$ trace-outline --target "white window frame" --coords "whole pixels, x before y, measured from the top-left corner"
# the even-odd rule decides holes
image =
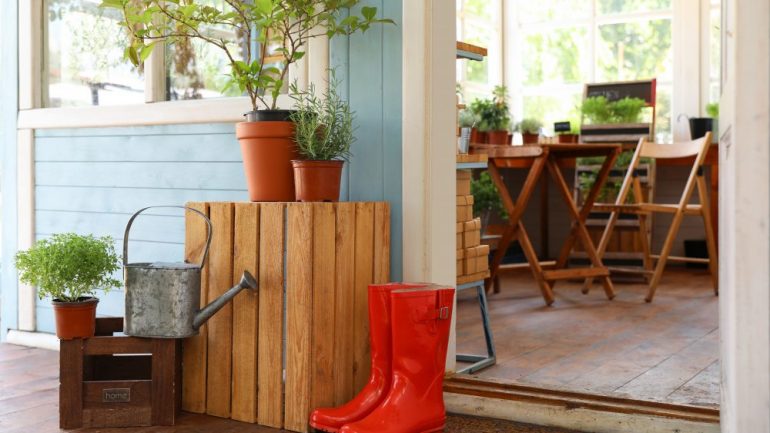
[[[19,106],[18,129],[29,129],[107,127],[230,122],[242,121],[244,113],[250,110],[251,105],[248,97],[229,97],[181,101],[165,101],[165,81],[164,50],[155,50],[146,62],[145,79],[145,103],[108,106],[94,106],[51,108],[44,108],[42,97],[43,76],[42,59],[45,43],[42,39],[43,20],[47,19],[43,0],[25,0],[19,2]],[[309,41],[306,57],[289,66],[289,79],[298,81],[300,87],[305,87],[309,81],[323,87],[328,77],[329,59],[328,38],[322,37]],[[278,97],[278,108],[289,108],[292,104],[290,97],[284,94]]]
[[[498,36],[486,46],[488,53],[486,57],[487,67],[487,83],[481,83],[467,80],[467,63],[463,62],[457,62],[457,82],[461,84],[464,93],[470,90],[476,93],[482,92],[491,93],[494,87],[499,84],[503,83],[505,67],[504,44],[504,34],[503,11],[505,0],[489,0],[490,8],[495,12],[491,14],[494,19],[494,23],[486,23],[494,28],[493,34]],[[467,25],[473,23],[483,23],[483,20],[467,14],[461,6],[457,10],[457,20],[459,28],[457,39],[461,41],[468,42],[464,37]],[[472,101],[464,101],[468,103]]]

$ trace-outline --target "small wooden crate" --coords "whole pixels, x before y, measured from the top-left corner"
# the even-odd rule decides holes
[[[181,407],[181,340],[171,339],[141,338],[112,335],[123,330],[123,318],[98,318],[96,326],[96,337],[84,339],[64,340],[60,341],[60,396],[59,400],[60,428],[65,429],[104,427],[131,427],[161,425],[174,425]]]

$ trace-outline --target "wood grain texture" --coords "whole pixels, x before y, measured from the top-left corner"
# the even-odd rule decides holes
[[[390,281],[390,245],[391,241],[390,234],[390,206],[384,202],[375,202],[374,229],[374,256],[373,283],[385,283]]]
[[[313,302],[313,206],[290,204],[287,208],[287,224],[286,255],[287,259],[286,292],[287,315],[286,320],[286,364],[285,409],[284,425],[286,429],[299,432],[308,432],[307,420],[310,412],[311,385],[311,362]]]
[[[233,301],[233,368],[231,417],[236,420],[253,423],[257,421],[257,370],[259,291],[244,290]],[[235,225],[233,267],[233,285],[238,283],[244,271],[249,271],[258,281],[259,277],[258,261],[259,255],[259,205],[250,203],[235,203]]]
[[[336,229],[336,205],[329,203],[321,203],[313,205],[313,261],[312,265],[313,279],[313,319],[312,331],[313,335],[311,357],[311,381],[312,385],[311,408],[334,406],[335,332],[335,305],[336,301],[335,280],[335,267],[336,253],[335,249]]]
[[[336,295],[334,323],[335,333],[335,385],[335,406],[344,404],[353,397],[353,351],[354,327],[350,325],[354,320],[355,272],[354,260],[356,255],[355,244],[356,207],[355,203],[338,203],[337,208],[336,222],[335,269],[335,277]]]
[[[374,271],[374,203],[356,203],[355,276],[353,315],[352,325],[354,334],[353,345],[354,350],[353,355],[353,385],[354,393],[359,392],[367,382],[371,368],[370,357],[369,323],[368,316],[368,285],[372,283]]]
[[[208,321],[207,392],[206,414],[229,418],[231,406],[232,356],[232,327],[233,307],[229,302]],[[213,234],[209,258],[210,266],[209,270],[208,299],[209,303],[230,288],[233,278],[233,234],[234,212],[232,203],[210,203],[210,217],[213,228]]]
[[[259,276],[260,296],[259,311],[258,362],[258,424],[281,429],[283,422],[283,354],[284,272],[284,224],[285,204],[262,204],[260,211],[260,243]]]
[[[71,340],[69,341],[61,341],[60,346],[60,371],[72,372],[71,374],[60,376],[59,396],[60,406],[59,427],[63,429],[69,429],[81,427],[83,423],[82,414],[82,398],[83,388],[79,386],[82,382],[83,374],[82,340]]]

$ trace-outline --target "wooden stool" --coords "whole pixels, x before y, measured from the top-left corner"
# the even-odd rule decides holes
[[[159,425],[174,425],[181,406],[181,340],[116,336],[111,335],[123,329],[123,318],[98,318],[96,322],[96,336],[92,338],[60,341],[60,395],[59,402],[60,428],[67,429],[97,427],[129,427]]]

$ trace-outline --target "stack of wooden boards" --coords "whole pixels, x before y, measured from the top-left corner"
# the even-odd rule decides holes
[[[476,281],[486,278],[488,274],[488,265],[489,245],[481,245],[481,222],[479,218],[473,218],[473,206],[474,200],[471,194],[471,170],[457,170],[457,194],[456,251],[456,275],[459,281]]]
[[[298,432],[308,432],[308,416],[314,407],[341,405],[353,397],[366,383],[370,371],[368,325],[368,284],[389,281],[390,247],[390,209],[386,203],[188,203],[208,216],[214,225],[210,252],[202,274],[201,305],[205,305],[239,280],[244,270],[251,272],[259,282],[258,291],[241,293],[203,326],[199,335],[185,340],[183,346],[183,374],[182,407],[186,411],[206,414]],[[189,211],[186,220],[185,254],[188,260],[197,260],[206,243],[206,223]]]

